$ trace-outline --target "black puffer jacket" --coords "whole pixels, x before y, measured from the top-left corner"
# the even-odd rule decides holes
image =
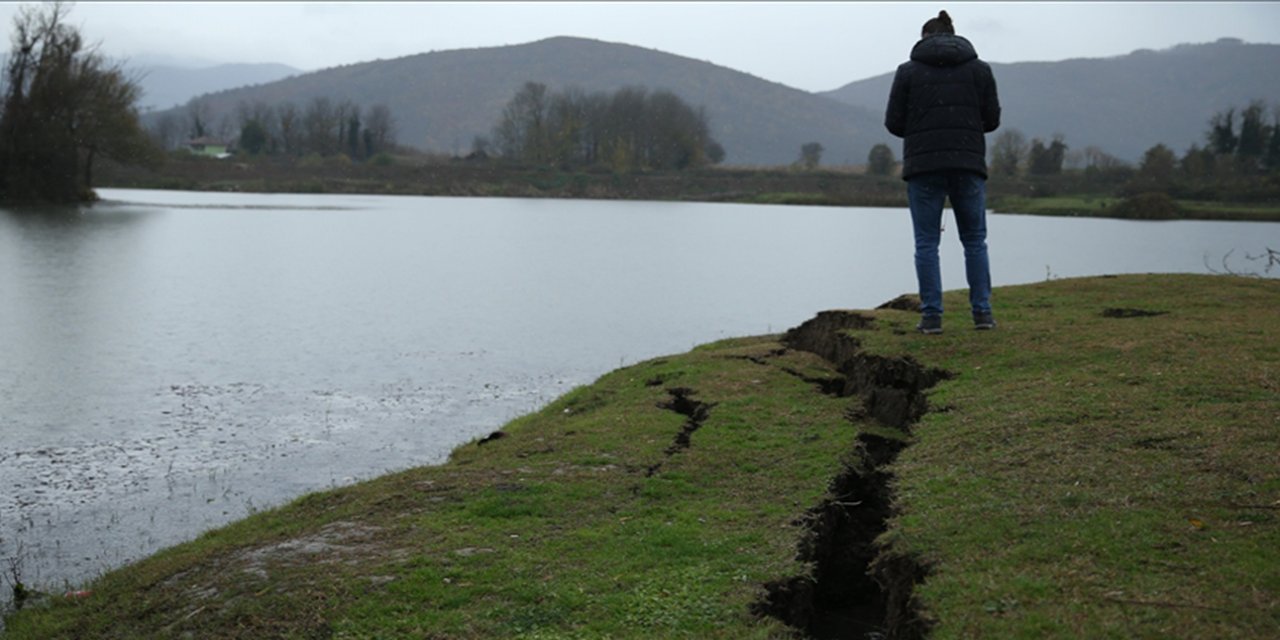
[[[904,180],[920,174],[949,169],[968,170],[987,177],[984,134],[996,130],[1001,120],[995,80],[989,65],[979,59],[973,45],[960,35],[933,35],[919,41],[913,48],[910,61],[898,67],[891,90],[885,116],[885,125],[893,135],[904,138],[902,176]]]

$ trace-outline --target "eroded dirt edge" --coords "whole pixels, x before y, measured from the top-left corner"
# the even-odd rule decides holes
[[[877,542],[894,510],[893,479],[887,468],[907,445],[911,428],[928,409],[924,391],[952,375],[945,371],[924,366],[909,357],[892,358],[866,353],[855,338],[844,333],[848,330],[873,328],[874,318],[854,312],[830,310],[786,333],[782,342],[789,348],[814,353],[834,365],[840,375],[834,379],[810,380],[820,392],[853,399],[846,416],[852,421],[870,419],[901,432],[902,439],[860,433],[855,451],[841,473],[831,481],[826,498],[806,512],[800,523],[806,528],[798,549],[798,559],[811,568],[808,574],[779,579],[766,584],[764,596],[752,607],[755,614],[776,617],[812,638],[923,638],[930,628],[914,596],[914,588],[928,576],[928,567],[909,555]]]

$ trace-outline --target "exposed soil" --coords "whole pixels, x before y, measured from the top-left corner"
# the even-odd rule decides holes
[[[659,408],[666,409],[684,416],[688,419],[674,438],[672,444],[663,452],[668,457],[688,448],[691,443],[692,434],[698,430],[703,425],[715,403],[707,403],[691,398],[697,391],[684,387],[676,387],[666,390],[671,397],[669,401],[657,404]],[[651,477],[659,471],[663,463],[659,462],[648,467],[645,477]]]
[[[834,364],[843,378],[809,380],[794,371],[789,372],[815,384],[818,392],[856,399],[847,414],[851,420],[869,418],[903,432],[903,440],[862,433],[853,459],[831,482],[827,496],[801,519],[806,531],[798,547],[798,559],[811,567],[810,574],[779,579],[765,585],[765,595],[753,608],[754,613],[778,618],[812,638],[923,638],[929,628],[913,597],[914,586],[924,580],[928,569],[915,559],[875,543],[893,512],[892,475],[886,470],[906,444],[908,430],[928,409],[924,391],[951,375],[942,370],[928,368],[909,358],[887,358],[863,352],[855,339],[843,333],[848,329],[870,329],[874,319],[852,312],[824,312],[786,334],[784,341],[790,348],[812,352]]]
[[[1108,318],[1124,318],[1151,317],[1164,315],[1170,312],[1166,311],[1159,311],[1130,308],[1107,308],[1102,311],[1102,316]]]

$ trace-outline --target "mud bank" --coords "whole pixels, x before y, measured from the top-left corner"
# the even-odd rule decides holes
[[[923,638],[930,627],[913,596],[914,587],[928,576],[928,566],[880,541],[894,510],[893,475],[886,469],[909,443],[910,429],[929,408],[924,391],[952,375],[943,370],[926,367],[910,358],[888,358],[865,353],[856,339],[844,333],[847,329],[869,329],[875,320],[853,312],[827,311],[787,333],[782,342],[790,348],[814,353],[834,365],[840,376],[812,381],[820,392],[853,399],[845,417],[852,422],[869,419],[898,432],[898,437],[861,433],[856,450],[842,472],[831,481],[827,497],[803,515],[804,534],[798,548],[798,559],[812,567],[811,574],[777,580],[765,585],[765,596],[753,606],[757,614],[775,617],[815,638]]]

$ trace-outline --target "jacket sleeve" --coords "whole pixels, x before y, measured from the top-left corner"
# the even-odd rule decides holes
[[[984,71],[980,88],[981,104],[981,115],[983,123],[984,133],[989,133],[996,130],[1000,126],[1001,112],[995,78],[989,66],[984,65]]]
[[[895,75],[891,89],[885,113],[885,127],[892,134],[898,137],[905,137],[905,130],[907,119],[908,90],[907,73],[905,69],[900,66]]]

